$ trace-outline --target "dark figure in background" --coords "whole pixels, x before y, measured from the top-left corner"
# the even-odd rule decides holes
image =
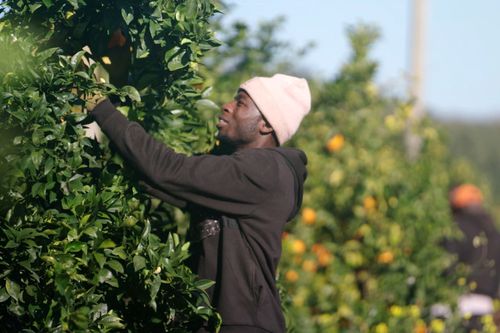
[[[481,191],[473,185],[465,184],[455,187],[450,193],[449,199],[454,221],[463,233],[463,238],[455,240],[447,240],[446,245],[447,250],[457,255],[458,261],[470,266],[470,273],[467,281],[472,288],[471,292],[460,297],[458,302],[459,310],[466,319],[465,326],[468,332],[481,329],[481,316],[488,315],[494,315],[493,300],[499,298],[500,274],[500,234],[493,223],[493,219],[483,206],[483,199]]]

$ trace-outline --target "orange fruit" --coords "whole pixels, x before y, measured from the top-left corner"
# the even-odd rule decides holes
[[[292,282],[296,282],[299,278],[299,274],[294,270],[290,270],[286,272],[285,277],[287,281]]]
[[[330,264],[333,259],[333,257],[329,250],[323,245],[317,243],[312,246],[312,252],[315,253],[318,259],[318,262],[320,266],[324,267]]]
[[[394,260],[394,256],[393,252],[389,250],[384,250],[386,251],[382,251],[377,257],[377,262],[383,264],[389,264],[393,262]]]
[[[335,135],[329,139],[326,146],[327,150],[332,153],[338,151],[343,147],[345,140],[344,136],[341,134],[337,134]]]
[[[317,264],[312,260],[305,260],[303,263],[302,267],[304,271],[311,272],[315,272],[317,268]]]
[[[324,245],[317,243],[312,245],[312,252],[316,254],[317,255],[321,253],[326,252],[328,251]]]
[[[306,249],[306,245],[305,245],[304,241],[300,240],[294,240],[292,244],[292,252],[299,255],[304,253]]]
[[[325,267],[329,265],[333,259],[331,254],[327,251],[323,252],[322,252],[317,255],[318,257],[318,261],[320,265],[320,266]]]
[[[316,221],[316,219],[317,215],[315,210],[311,208],[307,208],[307,207],[302,210],[302,218],[303,222],[307,225],[313,225]]]
[[[414,333],[427,333],[427,329],[425,324],[421,323],[417,324],[414,328]]]
[[[110,49],[116,47],[123,47],[126,43],[127,39],[126,38],[122,32],[121,29],[116,29],[112,34],[108,42],[108,49]]]
[[[374,197],[372,196],[368,196],[363,199],[363,206],[366,211],[371,211],[375,210],[377,203]]]

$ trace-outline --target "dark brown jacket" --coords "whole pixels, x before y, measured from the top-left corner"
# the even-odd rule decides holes
[[[191,223],[188,239],[191,243],[190,267],[202,278],[214,280],[217,284],[208,290],[212,302],[222,316],[223,325],[222,332],[285,332],[285,325],[275,281],[276,270],[281,254],[281,236],[284,225],[297,213],[302,201],[302,188],[306,175],[306,158],[303,152],[291,148],[245,149],[233,154],[220,156],[206,155],[189,157],[175,152],[146,133],[142,127],[136,123],[128,121],[108,100],[97,106],[92,114],[100,126],[121,153],[144,177],[148,185],[148,192],[170,203],[191,211]]]
[[[500,285],[500,234],[496,228],[491,216],[481,206],[472,206],[454,210],[453,215],[454,220],[463,234],[463,238],[455,240],[447,240],[445,243],[447,250],[457,255],[458,261],[470,266],[469,282],[476,282],[477,286],[474,292],[496,298],[500,296],[498,293]]]

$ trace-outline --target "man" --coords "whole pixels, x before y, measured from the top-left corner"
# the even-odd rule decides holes
[[[176,153],[150,136],[136,123],[130,122],[107,100],[101,101],[95,106],[91,101],[87,104],[95,120],[124,157],[144,176],[148,192],[191,213],[191,221],[187,239],[191,242],[190,266],[202,279],[210,279],[216,282],[208,291],[213,304],[222,316],[222,332],[285,332],[285,325],[275,281],[276,270],[281,254],[281,235],[285,223],[293,218],[299,209],[302,199],[303,183],[306,177],[306,155],[300,150],[281,147],[296,131],[302,119],[310,110],[310,92],[306,80],[277,73],[272,77],[256,77],[241,84],[234,100],[224,105],[217,125],[218,137],[223,147],[232,153],[224,155],[206,155],[189,157]]]
[[[483,206],[483,199],[481,191],[475,186],[470,184],[463,184],[452,188],[449,199],[453,218],[463,235],[462,239],[446,241],[445,245],[448,250],[457,255],[457,260],[469,266],[471,270],[467,281],[471,287],[471,292],[461,296],[458,302],[459,311],[465,316],[471,317],[465,324],[467,331],[480,330],[481,326],[481,316],[494,314],[493,300],[499,298],[500,276],[500,234],[496,228],[492,218]]]

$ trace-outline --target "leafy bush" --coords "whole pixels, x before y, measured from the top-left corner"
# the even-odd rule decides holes
[[[439,245],[443,237],[452,235],[454,226],[450,218],[447,197],[449,181],[446,159],[447,154],[438,132],[427,121],[414,129],[424,139],[425,144],[418,161],[411,163],[405,157],[403,141],[408,113],[411,108],[409,101],[384,95],[373,82],[377,64],[368,58],[368,51],[378,34],[376,30],[365,25],[348,30],[353,54],[335,79],[324,84],[312,112],[306,119],[292,144],[306,151],[309,159],[309,172],[301,216],[297,223],[291,224],[284,238],[284,253],[281,268],[281,277],[290,298],[289,310],[299,332],[437,332],[446,327],[447,331],[458,332],[457,319],[454,315],[444,320],[430,316],[432,304],[444,303],[453,308],[461,288],[457,284],[459,280],[444,274],[453,260]]]
[[[0,29],[0,127],[3,133],[0,149],[0,287],[0,321],[4,332],[90,332],[127,331],[184,332],[195,328],[208,320],[214,328],[220,325],[220,318],[211,307],[204,291],[212,282],[198,280],[183,263],[188,255],[188,244],[182,244],[175,232],[174,210],[142,194],[137,187],[137,177],[108,146],[85,137],[84,127],[89,121],[83,109],[84,96],[100,90],[115,97],[120,110],[175,148],[188,153],[207,150],[212,145],[214,126],[208,120],[214,105],[204,97],[203,80],[196,75],[197,64],[206,51],[218,43],[209,27],[208,19],[216,9],[209,0],[173,1],[45,1],[3,1]],[[90,79],[96,66],[88,68],[81,63],[90,56],[100,61],[110,74],[110,84],[98,84]],[[90,46],[92,55],[80,50],[86,45]]]
[[[439,246],[441,239],[455,234],[456,230],[450,218],[447,197],[448,186],[464,171],[450,172],[449,157],[439,132],[428,118],[414,130],[423,138],[424,146],[419,160],[414,163],[407,162],[404,149],[404,132],[411,105],[408,99],[389,96],[373,82],[378,64],[367,56],[378,35],[378,30],[362,25],[349,29],[348,34],[352,48],[352,56],[334,79],[326,82],[309,79],[314,105],[289,145],[305,150],[309,160],[303,207],[300,217],[288,224],[287,232],[283,236],[283,250],[278,281],[289,332],[377,332],[460,332],[459,319],[453,311],[458,294],[466,289],[463,268],[453,274],[447,273],[453,259]],[[276,31],[282,22],[262,23],[257,32],[250,31],[244,23],[236,23],[223,36],[225,47],[213,51],[209,74],[214,83],[223,87],[216,97],[221,103],[232,96],[223,94],[255,74],[267,76],[275,72],[295,73],[294,64],[281,61],[284,54],[300,57],[300,53],[292,52],[285,42],[276,40]],[[451,317],[445,319],[431,316],[431,307],[438,303],[450,305]]]

